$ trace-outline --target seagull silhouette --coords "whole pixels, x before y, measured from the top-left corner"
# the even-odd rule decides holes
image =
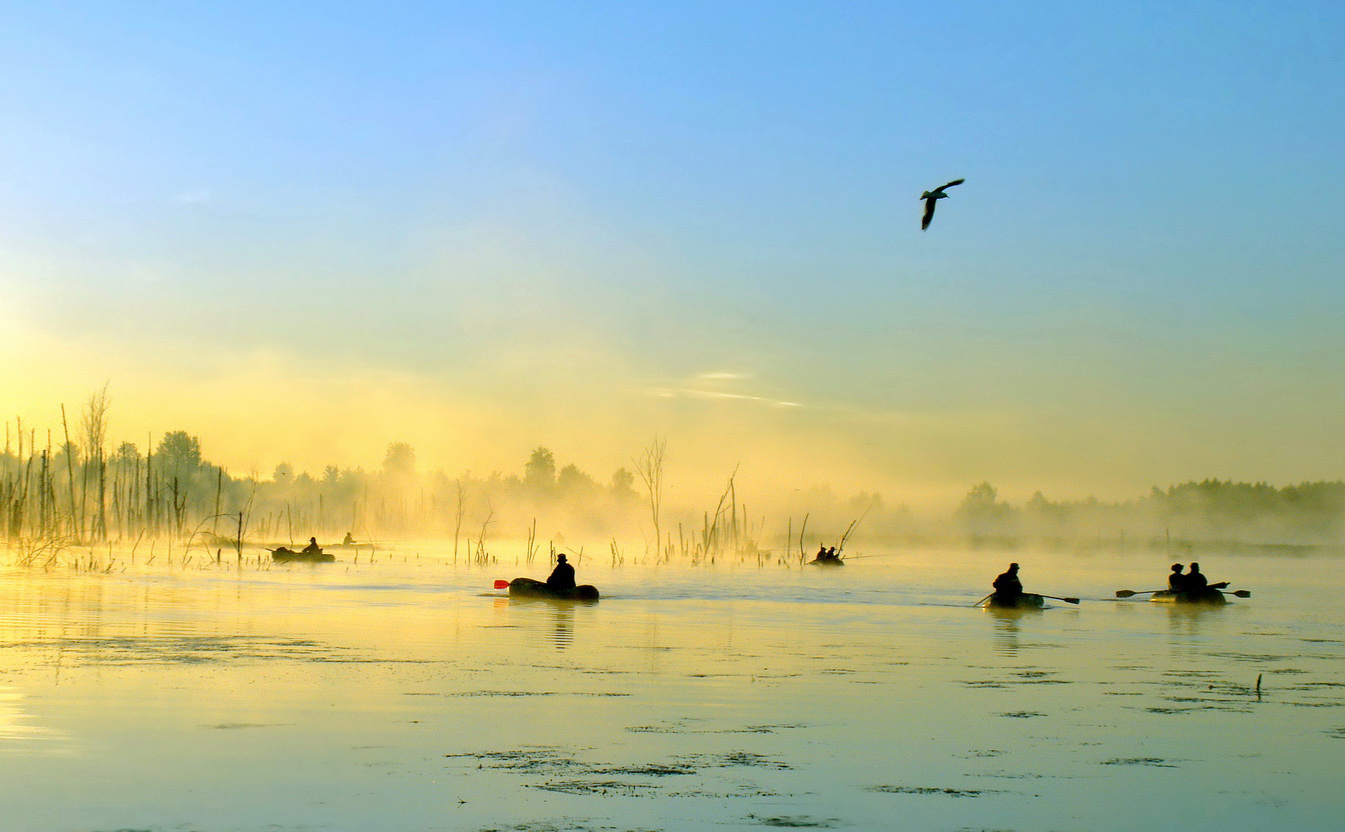
[[[924,213],[921,224],[921,231],[926,230],[932,221],[937,200],[948,197],[948,194],[944,193],[945,189],[962,184],[966,179],[956,179],[931,191],[925,191],[920,197],[925,203]]]

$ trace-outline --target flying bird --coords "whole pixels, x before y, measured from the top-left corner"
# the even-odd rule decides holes
[[[920,197],[925,203],[924,213],[921,224],[921,231],[926,230],[932,221],[937,200],[948,197],[948,194],[944,193],[945,189],[962,184],[966,179],[956,179],[931,191],[925,191]]]

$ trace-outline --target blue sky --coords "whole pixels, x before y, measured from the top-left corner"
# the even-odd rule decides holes
[[[1342,9],[1330,3],[508,3],[83,3],[11,7],[0,35],[0,165],[0,337],[19,368],[7,382],[16,414],[40,421],[109,381],[123,429],[135,435],[187,428],[229,465],[376,464],[387,441],[409,440],[444,468],[511,466],[539,443],[602,473],[659,432],[689,470],[798,471],[908,495],[955,493],[984,478],[1013,490],[1118,494],[1205,475],[1287,481],[1342,477],[1342,252]],[[254,415],[281,394],[347,414],[321,430]],[[960,176],[927,233],[918,231],[921,191]]]

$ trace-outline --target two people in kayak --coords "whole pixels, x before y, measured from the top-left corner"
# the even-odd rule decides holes
[[[1169,591],[1176,592],[1199,594],[1209,589],[1225,589],[1230,582],[1225,581],[1214,584],[1210,584],[1207,579],[1200,571],[1199,563],[1193,562],[1189,566],[1189,570],[1183,574],[1183,566],[1180,562],[1172,564],[1170,573],[1168,577]]]
[[[838,562],[842,559],[837,552],[836,547],[828,547],[821,545],[815,559],[816,562]]]

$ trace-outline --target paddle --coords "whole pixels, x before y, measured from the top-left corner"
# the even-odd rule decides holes
[[[1071,597],[1061,597],[1046,595],[1041,595],[1041,597],[1048,598],[1055,600],[1060,600],[1067,603],[1076,605],[1080,603],[1080,599]]]
[[[991,593],[986,596],[971,606],[979,606],[983,604],[991,598],[995,594]]]
[[[1117,598],[1128,598],[1140,594],[1149,594],[1159,592],[1165,592],[1170,590],[1151,590],[1141,591],[1119,590],[1115,593]],[[1247,598],[1251,597],[1251,592],[1247,590],[1224,590],[1226,594],[1230,594],[1240,598]]]
[[[496,579],[494,582],[494,589],[503,589],[508,588],[510,583],[508,580],[500,579]]]

